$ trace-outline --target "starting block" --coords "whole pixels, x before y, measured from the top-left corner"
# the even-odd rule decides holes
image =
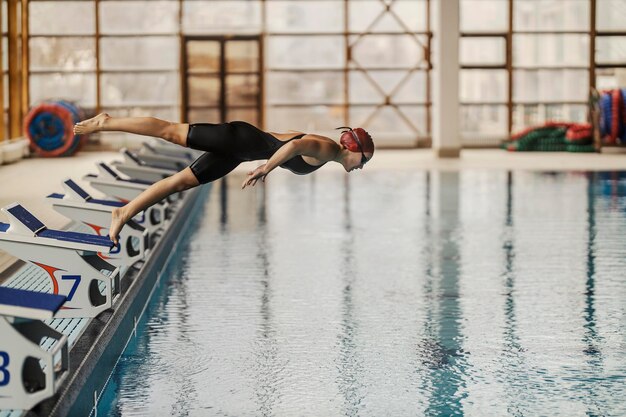
[[[69,364],[68,341],[66,336],[44,324],[41,320],[52,319],[66,301],[65,296],[28,291],[0,286],[0,360],[0,409],[30,409],[40,402],[54,395],[68,376]],[[41,343],[45,337],[54,342],[48,350],[41,347]]]
[[[149,167],[180,171],[191,163],[191,161],[185,158],[181,158],[177,157],[160,155],[152,152],[145,152],[139,153],[133,152],[123,147],[122,152],[126,164],[138,164]]]
[[[171,157],[183,158],[190,162],[194,160],[203,153],[202,151],[194,150],[190,148],[185,148],[177,145],[173,145],[165,142],[160,141],[156,141],[152,143],[144,142],[142,152]]]
[[[138,196],[149,187],[152,183],[145,181],[135,180],[122,178],[116,171],[107,164],[103,162],[97,163],[98,175],[90,174],[83,177],[83,180],[87,181],[92,187],[105,194],[126,203]],[[168,205],[164,202],[156,204],[146,211],[149,221],[161,224],[165,218],[165,212]],[[173,194],[166,199],[170,203],[178,200],[178,197]]]
[[[98,252],[108,254],[114,245],[108,237],[73,232],[48,229],[40,220],[19,204],[13,204],[1,209],[9,218],[9,223],[0,223],[0,248],[11,254],[44,270],[50,279],[53,294],[65,295],[67,300],[56,316],[60,318],[79,317],[95,317],[103,311],[111,307],[114,299],[119,293],[120,270],[97,256]]]
[[[106,235],[111,222],[111,214],[113,209],[125,205],[118,201],[93,199],[86,191],[71,179],[66,179],[63,183],[66,194],[53,193],[47,196],[47,200],[51,203],[53,208],[63,215],[77,222],[82,223],[87,226],[98,236]],[[119,236],[120,245],[107,253],[98,252],[98,256],[115,266],[121,267],[125,270],[137,261],[142,260],[149,247],[149,232],[140,224],[146,222],[145,213],[141,213],[136,219],[130,220],[121,230]],[[152,232],[156,232],[157,227],[153,226]]]
[[[170,176],[179,171],[176,169],[171,169],[160,166],[156,166],[148,165],[142,161],[125,148],[122,152],[125,161],[116,161],[112,163],[116,168],[116,169],[132,178],[153,183]]]

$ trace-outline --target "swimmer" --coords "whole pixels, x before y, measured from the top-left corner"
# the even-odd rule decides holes
[[[373,156],[374,144],[370,135],[362,128],[341,127],[342,131],[338,143],[332,139],[324,136],[293,131],[286,133],[265,132],[248,123],[240,121],[218,124],[205,123],[191,124],[169,122],[151,117],[118,118],[102,113],[92,118],[78,123],[74,126],[74,133],[82,135],[102,131],[120,131],[161,138],[171,143],[205,152],[188,167],[173,175],[155,183],[126,205],[113,210],[109,236],[114,243],[118,244],[118,234],[125,223],[141,211],[174,193],[182,191],[222,178],[244,161],[267,160],[264,164],[249,172],[242,184],[242,189],[248,186],[255,186],[259,180],[264,181],[268,174],[277,167],[285,168],[296,174],[305,175],[315,171],[328,162],[340,163],[347,172],[362,168]]]

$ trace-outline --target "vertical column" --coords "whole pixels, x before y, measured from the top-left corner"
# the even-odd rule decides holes
[[[18,0],[8,0],[8,25],[9,81],[9,138],[15,138],[20,136],[21,130],[21,92],[20,85],[21,79],[20,68],[18,36],[18,27],[20,22],[18,20]]]
[[[29,0],[21,0],[21,45],[22,49],[21,62],[21,98],[22,104],[21,109],[22,117],[25,117],[28,112],[30,99],[29,96]]]
[[[100,43],[101,39],[100,28],[100,0],[95,0],[94,6],[95,10],[95,41],[96,75],[96,114],[100,113],[102,108],[101,103],[101,73],[100,50]]]
[[[183,6],[184,8],[183,0],[178,0],[179,9],[178,12],[178,26],[179,60],[179,65],[178,69],[180,86],[179,91],[179,119],[181,123],[186,122],[186,110],[184,105],[186,98],[185,88],[186,78],[185,79],[186,72],[186,68],[184,60],[185,54],[184,52],[185,44],[183,36]]]
[[[5,125],[5,115],[4,110],[5,106],[4,99],[4,78],[3,53],[3,43],[4,37],[2,34],[4,33],[4,29],[1,24],[3,20],[2,17],[2,11],[3,1],[0,0],[0,142],[5,141],[5,134],[6,130]]]
[[[459,0],[437,0],[436,5],[436,30],[434,40],[436,55],[438,59],[434,69],[433,108],[433,150],[438,157],[450,157],[455,158],[460,155],[459,100]]]
[[[596,82],[595,54],[596,48],[596,34],[597,30],[596,25],[596,0],[590,0],[590,36],[589,59],[589,86],[590,90],[595,88]]]
[[[350,39],[349,35],[350,29],[349,22],[350,24],[349,15],[349,0],[344,0],[343,6],[344,8],[344,34],[345,54],[345,58],[343,74],[344,91],[343,92],[343,124],[349,127],[351,122],[349,114],[350,105],[349,84],[349,70],[352,57],[351,56],[352,49],[350,45]]]
[[[259,67],[258,65],[260,80],[260,102],[259,109],[260,113],[258,119],[260,129],[266,130],[266,62],[265,57],[267,34],[267,7],[266,0],[261,0],[261,30],[259,44]]]

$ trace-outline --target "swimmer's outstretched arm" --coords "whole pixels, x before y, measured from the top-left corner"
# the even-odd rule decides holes
[[[242,190],[247,186],[255,186],[259,179],[265,182],[265,177],[274,169],[297,155],[309,156],[325,162],[332,160],[338,154],[339,146],[331,140],[307,139],[298,139],[300,140],[290,142],[283,146],[269,159],[267,163],[257,167],[254,171],[248,172],[248,175],[242,184]]]
[[[113,210],[111,225],[109,229],[109,235],[112,241],[116,244],[118,243],[118,235],[124,224],[140,212],[146,209],[159,201],[176,192],[183,191],[198,186],[199,182],[189,167],[171,176],[154,183],[134,199],[124,206]]]

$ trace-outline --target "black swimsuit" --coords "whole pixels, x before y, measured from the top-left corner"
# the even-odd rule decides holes
[[[240,121],[228,122],[230,123],[217,124],[203,123],[190,125],[187,140],[187,146],[193,149],[201,150],[206,152],[191,164],[190,168],[201,184],[213,181],[226,175],[242,162],[247,161],[269,159],[281,147],[292,140],[302,138],[305,134],[300,134],[286,141],[282,141],[270,134],[262,131],[248,123]],[[315,166],[306,163],[302,157],[298,155],[279,166],[300,175],[308,174],[318,169],[323,165]]]

